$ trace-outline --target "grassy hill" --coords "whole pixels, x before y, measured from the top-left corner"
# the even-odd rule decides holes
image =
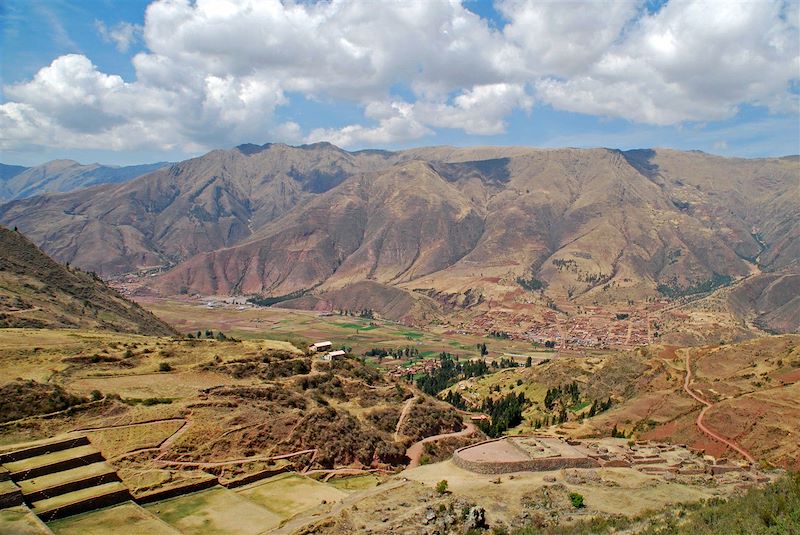
[[[140,307],[106,286],[103,281],[93,274],[59,264],[51,259],[20,233],[0,226],[0,327],[25,327],[46,328],[75,327],[154,335],[170,335],[174,333],[171,327]]]

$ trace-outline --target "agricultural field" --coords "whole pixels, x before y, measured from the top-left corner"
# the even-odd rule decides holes
[[[529,342],[458,333],[454,331],[433,325],[424,329],[412,329],[404,325],[383,319],[368,319],[351,316],[325,315],[316,312],[272,307],[242,307],[231,305],[208,308],[203,301],[141,297],[136,300],[159,317],[173,325],[181,332],[191,332],[208,329],[221,330],[227,335],[243,339],[260,338],[291,341],[300,344],[321,340],[332,340],[337,347],[343,345],[351,348],[355,354],[362,354],[372,348],[393,348],[411,346],[416,348],[422,356],[436,357],[442,350],[470,357],[478,357],[477,344],[486,342],[490,360],[498,359],[507,354],[521,354],[517,358],[522,363],[529,354],[536,358],[555,356],[553,352],[539,350]]]
[[[281,520],[279,516],[225,488],[219,487],[178,497],[146,506],[145,509],[182,533],[194,533],[206,535],[256,535],[278,525]]]
[[[119,533],[119,525],[125,525],[127,533],[148,534],[178,535],[182,532],[176,530],[158,518],[132,502],[127,502],[120,505],[74,516],[51,522],[47,526],[57,535],[83,535],[87,533],[94,535],[113,535]]]
[[[237,493],[260,505],[284,520],[325,503],[335,503],[347,496],[347,492],[336,487],[295,474],[285,474],[235,490]]]

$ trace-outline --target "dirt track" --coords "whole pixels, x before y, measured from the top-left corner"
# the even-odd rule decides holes
[[[434,442],[445,438],[456,437],[464,437],[472,435],[476,430],[475,424],[467,423],[465,429],[457,432],[443,434],[427,437],[419,441],[408,448],[406,454],[411,460],[407,468],[413,468],[419,466],[420,459],[423,451],[423,447],[425,443]]]
[[[692,375],[689,351],[687,349],[685,358],[686,372],[684,383],[684,390],[693,398],[705,406],[700,412],[697,417],[696,422],[697,427],[705,434],[713,439],[723,443],[740,454],[751,463],[755,463],[753,456],[746,450],[732,441],[718,434],[703,424],[703,419],[707,411],[713,407],[712,403],[706,400],[692,390],[690,386]]]
[[[415,396],[406,401],[404,405],[397,423],[393,439],[395,442],[399,442],[401,438],[400,435],[400,430],[405,419],[408,415],[411,408],[418,398]]]

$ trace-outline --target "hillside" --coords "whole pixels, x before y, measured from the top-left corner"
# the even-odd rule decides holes
[[[71,160],[55,160],[30,168],[0,164],[0,203],[47,193],[60,193],[73,191],[101,184],[125,182],[165,166],[163,162],[151,164],[124,166],[109,166],[97,164],[83,165]]]
[[[93,274],[60,265],[43,253],[20,233],[0,226],[0,327],[26,327],[47,328],[70,327],[90,328],[151,335],[169,335],[174,333],[171,328],[153,315],[109,288]]]
[[[632,351],[597,353],[591,356],[564,354],[533,367],[509,368],[478,378],[463,379],[438,394],[441,399],[449,399],[456,394],[468,410],[480,409],[489,398],[496,401],[509,394],[526,396],[522,423],[511,430],[511,434],[549,433],[579,438],[610,436],[613,428],[638,439],[683,443],[717,457],[742,457],[721,443],[711,439],[699,429],[696,422],[703,405],[684,390],[687,356],[691,367],[690,388],[712,404],[703,415],[704,425],[748,450],[757,460],[796,471],[800,466],[800,432],[795,424],[800,416],[796,401],[800,396],[800,335],[765,336],[736,344],[690,348],[677,348],[673,346],[649,346]],[[555,420],[564,409],[564,422]],[[595,402],[596,414],[588,413]],[[604,408],[601,404],[608,400],[610,407]]]
[[[396,152],[373,151],[347,152],[326,143],[306,146],[248,145],[175,164],[128,183],[54,197],[35,197],[1,207],[0,221],[20,227],[54,257],[110,276],[156,266],[176,266],[154,285],[161,293],[252,294],[279,296],[305,292],[305,297],[343,306],[341,289],[368,280],[376,295],[404,292],[405,310],[468,309],[489,302],[511,306],[530,302],[544,309],[550,301],[590,305],[695,295],[761,271],[797,273],[800,254],[800,205],[797,201],[800,160],[795,157],[748,160],[661,149],[623,152],[605,149],[454,148],[436,147]],[[780,317],[789,316],[797,304],[789,303]],[[359,287],[366,302],[377,300]]]

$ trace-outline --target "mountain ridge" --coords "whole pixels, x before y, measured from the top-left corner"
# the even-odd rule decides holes
[[[569,300],[581,304],[620,302],[688,294],[743,278],[757,271],[796,270],[800,256],[800,203],[796,203],[800,173],[797,158],[740,159],[666,149],[542,149],[522,147],[425,147],[400,151],[345,151],[326,142],[298,147],[270,143],[220,150],[163,168],[124,184],[99,186],[91,191],[28,199],[0,206],[0,222],[21,227],[56,258],[112,276],[160,266],[168,271],[149,286],[167,295],[180,293],[285,295],[311,291],[336,295],[346,286],[365,281],[446,303],[475,303],[488,300],[510,303]]]
[[[126,166],[112,166],[97,164],[81,164],[71,159],[56,159],[33,167],[13,166],[0,163],[0,202],[6,202],[48,193],[64,193],[105,183],[118,183],[133,179],[165,166],[167,162]]]

